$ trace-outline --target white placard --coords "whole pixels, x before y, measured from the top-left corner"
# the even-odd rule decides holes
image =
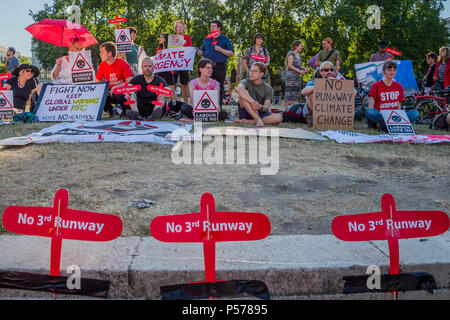
[[[71,70],[72,76],[72,83],[82,83],[93,82],[95,77],[95,72],[92,66],[91,50],[75,52],[69,52],[69,62]]]
[[[174,48],[161,50],[158,54],[152,57],[155,62],[154,73],[164,72],[168,71],[193,70],[194,59],[195,57],[196,51],[194,47],[184,47],[180,48]]]
[[[381,113],[384,119],[389,134],[415,134],[414,130],[405,111],[403,110],[381,110]]]
[[[108,82],[100,82],[102,83],[80,84],[73,84],[69,85],[63,84],[59,84],[45,83],[42,89],[35,110],[32,112],[38,117],[39,121],[47,122],[56,121],[70,121],[87,120],[89,121],[100,120],[108,91]]]
[[[11,119],[14,114],[13,94],[13,90],[0,90],[0,120]]]
[[[130,30],[128,29],[115,29],[115,35],[117,50],[117,52],[131,52],[132,50],[132,43],[130,35]]]
[[[219,95],[217,90],[194,90],[193,97],[194,95],[194,121],[209,122],[218,122],[218,113],[220,110],[219,99]]]

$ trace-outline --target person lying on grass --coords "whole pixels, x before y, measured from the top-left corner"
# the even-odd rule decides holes
[[[238,108],[239,112],[239,120],[235,120],[234,123],[242,123],[253,124],[259,127],[266,125],[277,125],[282,122],[283,119],[281,114],[277,114],[270,112],[270,108],[273,97],[274,90],[271,86],[262,80],[266,70],[265,64],[256,61],[251,67],[249,71],[250,75],[249,79],[242,80],[236,90],[239,96]]]

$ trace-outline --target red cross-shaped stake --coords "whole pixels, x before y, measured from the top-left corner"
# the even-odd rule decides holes
[[[116,15],[116,18],[112,19],[109,20],[109,23],[112,24],[117,24],[117,29],[123,29],[120,27],[120,23],[128,21],[126,17],[121,17],[120,19],[118,15]]]

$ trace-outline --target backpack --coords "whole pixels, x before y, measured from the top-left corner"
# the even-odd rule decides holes
[[[307,107],[305,103],[299,103],[301,104],[296,104],[288,108],[287,110],[283,112],[283,122],[302,123],[306,123],[306,118],[305,118],[303,113],[303,109]]]
[[[38,122],[38,117],[36,117],[33,113],[29,112],[22,112],[24,113],[15,114],[13,117],[14,122],[25,123],[31,123]]]
[[[433,120],[429,126],[431,129],[438,130],[449,130],[449,123],[447,122],[447,118],[450,113],[450,112],[446,112],[438,114],[433,118]]]

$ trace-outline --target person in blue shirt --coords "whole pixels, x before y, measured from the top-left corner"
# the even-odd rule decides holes
[[[15,48],[11,47],[9,47],[7,52],[7,56],[5,64],[7,68],[8,73],[11,73],[18,65],[19,67],[19,61],[15,55]]]
[[[224,94],[224,83],[226,75],[227,63],[228,58],[234,56],[234,49],[229,38],[221,34],[213,38],[205,38],[202,45],[200,49],[197,48],[197,53],[198,55],[209,59],[215,63],[212,74],[211,78],[212,78],[220,83],[220,107],[222,107],[223,100]],[[217,20],[213,20],[210,24],[211,29],[211,33],[222,29],[222,25],[221,21]],[[217,44],[213,44],[216,40]]]

